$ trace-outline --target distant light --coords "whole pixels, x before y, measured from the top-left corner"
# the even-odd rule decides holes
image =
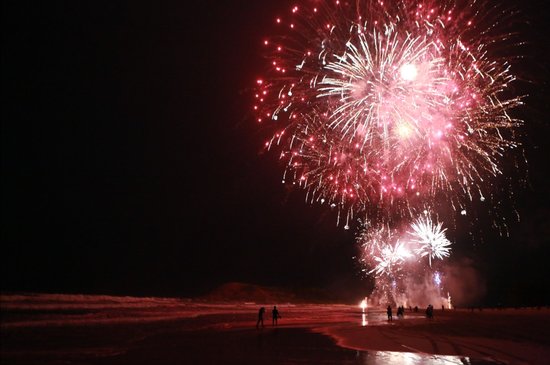
[[[439,272],[436,272],[434,275],[434,282],[438,285],[440,285],[442,280],[441,279]]]

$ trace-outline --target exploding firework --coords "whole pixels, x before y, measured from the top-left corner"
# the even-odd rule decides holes
[[[398,277],[401,270],[406,259],[413,256],[405,243],[400,241],[397,232],[386,227],[381,227],[365,231],[359,240],[362,244],[363,253],[362,260],[369,269],[364,270],[369,274],[374,273],[377,277],[386,276],[393,280]]]
[[[518,145],[514,137],[515,130],[522,122],[510,116],[509,111],[521,103],[520,97],[509,96],[507,89],[514,80],[508,60],[491,57],[491,51],[501,38],[495,34],[498,23],[486,20],[489,13],[505,18],[495,9],[485,10],[475,1],[468,2],[444,0],[439,2],[402,0],[389,2],[358,0],[349,2],[318,3],[319,7],[294,6],[288,18],[276,18],[281,36],[263,40],[269,55],[270,69],[265,78],[259,79],[255,106],[259,122],[270,121],[277,130],[266,143],[266,148],[280,147],[280,158],[287,163],[282,181],[298,184],[307,190],[307,201],[332,204],[347,214],[346,226],[357,213],[379,217],[385,221],[416,216],[424,206],[433,206],[444,200],[451,202],[455,209],[462,210],[473,199],[486,199],[488,186],[484,181],[501,173],[501,162],[505,153]]]
[[[363,272],[367,275],[373,275],[376,281],[376,290],[389,301],[394,301],[399,297],[403,298],[415,291],[412,287],[418,287],[418,280],[425,281],[424,286],[431,286],[434,291],[439,292],[442,284],[442,276],[440,272],[432,268],[432,260],[436,258],[442,260],[450,256],[450,247],[451,243],[445,236],[446,229],[442,228],[442,223],[434,223],[427,214],[411,222],[408,227],[392,228],[385,225],[370,227],[364,227],[356,237],[360,247],[360,261],[363,267]],[[426,277],[433,277],[433,280],[425,280]],[[428,257],[428,265],[423,258]]]
[[[432,266],[432,260],[436,258],[442,260],[450,256],[451,243],[445,235],[446,228],[442,228],[442,223],[435,223],[426,215],[415,220],[407,230],[392,229],[384,225],[377,227],[364,227],[356,239],[361,248],[361,261],[364,265],[366,274],[374,274],[378,277],[386,275],[392,278],[397,278],[407,260],[418,263],[425,257],[428,257],[429,268]]]
[[[442,229],[442,223],[438,223],[434,224],[428,217],[420,217],[411,224],[412,231],[410,232],[412,236],[411,241],[419,247],[414,251],[421,257],[428,257],[430,268],[432,265],[432,259],[436,258],[441,259],[450,256],[450,248],[451,242],[446,238],[445,233],[446,229]]]
[[[343,212],[347,229],[351,220],[357,219],[362,226],[357,239],[363,271],[376,279],[376,290],[390,303],[427,289],[439,296],[444,281],[434,262],[449,257],[451,243],[446,237],[443,225],[424,212],[432,212],[439,218],[449,207],[464,216],[475,201],[489,201],[488,207],[499,205],[492,201],[495,178],[504,172],[504,161],[515,155],[512,150],[519,146],[516,135],[523,122],[512,115],[512,110],[521,104],[521,96],[514,95],[512,88],[515,79],[509,57],[499,56],[499,49],[515,45],[509,32],[504,29],[512,14],[484,0],[398,0],[386,2],[373,0],[311,1],[312,6],[294,6],[287,17],[276,17],[277,35],[263,40],[270,68],[265,76],[258,79],[254,107],[258,121],[273,129],[273,133],[264,144],[267,150],[277,149],[285,166],[282,181],[303,187],[308,202],[330,205],[338,211],[338,225]]]

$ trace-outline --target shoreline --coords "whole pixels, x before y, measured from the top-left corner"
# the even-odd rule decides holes
[[[543,365],[550,357],[550,309],[435,310],[433,319],[427,319],[422,312],[415,313],[406,311],[404,317],[388,322],[384,308],[368,308],[365,314],[357,306],[330,304],[276,303],[282,316],[277,327],[272,327],[269,312],[265,317],[265,329],[255,329],[258,307],[270,308],[268,303],[214,303],[182,301],[175,299],[119,299],[77,298],[62,302],[57,298],[44,297],[39,301],[11,302],[4,296],[1,305],[0,344],[2,363],[17,365],[35,363],[46,365],[77,364],[81,365],[158,364],[196,363],[205,364],[360,364],[364,365],[391,364],[462,364],[463,360],[473,364]]]
[[[507,309],[505,310],[487,310],[483,312],[459,311],[452,310],[436,311],[435,318],[430,320],[419,315],[414,316],[406,315],[404,319],[395,319],[390,323],[359,326],[342,325],[317,327],[313,330],[332,337],[339,346],[360,351],[377,351],[410,352],[427,355],[439,355],[465,357],[509,364],[547,364],[550,357],[550,310],[525,310]]]

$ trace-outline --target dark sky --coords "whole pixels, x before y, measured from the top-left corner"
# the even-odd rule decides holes
[[[264,71],[260,42],[269,33],[274,16],[290,8],[285,1],[212,1],[185,2],[97,1],[81,2],[36,2],[4,1],[2,7],[2,207],[1,290],[6,291],[35,291],[137,295],[196,295],[229,280],[267,285],[329,288],[351,295],[369,284],[360,278],[354,262],[354,231],[336,227],[336,213],[306,204],[302,192],[289,190],[280,183],[282,170],[275,154],[260,154],[266,133],[254,122],[250,111],[253,81]],[[548,17],[539,0],[520,7],[529,23],[523,29],[527,42],[518,92],[529,93],[521,115],[526,121],[525,151],[529,162],[529,186],[518,192],[516,202],[523,221],[512,225],[510,239],[481,228],[483,241],[456,231],[452,237],[458,258],[471,256],[488,283],[487,303],[550,303],[550,289],[546,279],[550,273],[548,167],[549,64]]]

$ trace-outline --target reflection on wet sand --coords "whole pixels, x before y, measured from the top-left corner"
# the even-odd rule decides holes
[[[433,319],[428,320],[420,313],[410,313],[391,322],[387,321],[384,309],[337,304],[271,303],[220,303],[164,298],[130,298],[99,296],[37,295],[1,296],[1,359],[7,364],[39,363],[45,365],[65,363],[94,364],[171,364],[178,363],[247,364],[363,364],[367,365],[390,364],[526,364],[545,364],[550,355],[550,309],[491,310],[478,311],[436,310]],[[275,305],[283,315],[276,327],[269,321],[263,329],[255,329],[260,306],[271,307]]]

